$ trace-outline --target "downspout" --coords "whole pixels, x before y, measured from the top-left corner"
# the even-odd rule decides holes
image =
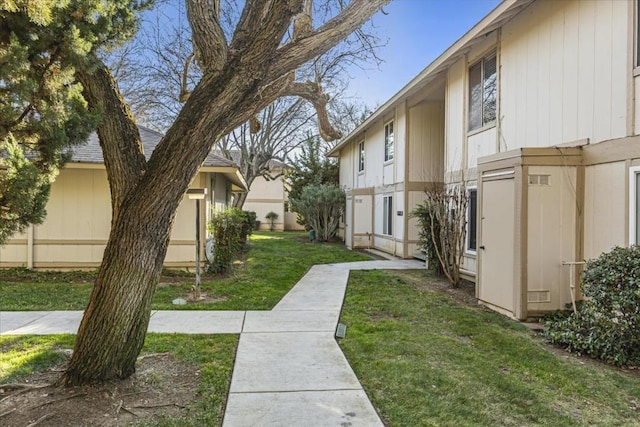
[[[34,226],[30,223],[27,230],[27,269],[33,269],[34,267]]]

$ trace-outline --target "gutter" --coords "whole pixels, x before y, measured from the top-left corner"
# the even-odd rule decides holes
[[[361,124],[327,153],[327,157],[338,157],[340,150],[371,125],[395,107],[398,102],[416,92],[436,78],[439,73],[445,70],[454,62],[464,55],[476,39],[494,31],[535,0],[504,0],[478,23],[439,56],[399,91],[373,113]]]

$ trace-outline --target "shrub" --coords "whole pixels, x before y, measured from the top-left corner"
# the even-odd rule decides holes
[[[240,242],[242,243],[246,242],[247,237],[251,235],[253,231],[256,227],[257,218],[257,214],[253,211],[240,211],[239,215],[240,215],[242,222],[241,227]]]
[[[316,239],[319,241],[328,241],[337,234],[340,218],[344,211],[346,199],[344,191],[333,183],[307,186],[302,192],[299,199],[292,199],[291,202],[295,211],[303,215],[309,225],[315,232]]]
[[[246,219],[244,213],[240,210],[236,208],[231,208],[223,211],[218,211],[213,213],[208,227],[213,236],[215,243],[213,249],[213,260],[209,263],[208,270],[214,273],[223,273],[229,270],[241,247],[241,237]]]
[[[444,273],[436,252],[436,247],[441,245],[439,240],[440,230],[438,223],[432,223],[431,219],[433,216],[432,210],[435,208],[431,204],[426,201],[421,204],[417,205],[415,209],[411,212],[411,217],[416,218],[418,223],[419,229],[418,233],[419,235],[418,243],[422,249],[426,252],[427,262],[428,269],[441,276]]]
[[[417,206],[410,214],[417,219],[419,224],[419,244],[427,251],[428,265],[438,273],[443,273],[454,287],[459,287],[461,280],[460,269],[464,252],[464,247],[466,228],[466,216],[468,199],[465,184],[444,188],[438,186],[425,191],[425,201]]]
[[[565,319],[553,320],[546,323],[545,336],[550,342],[564,346],[570,351],[591,356],[616,365],[640,365],[640,246],[635,245],[628,248],[616,248],[587,263],[583,276],[582,288],[585,298],[577,313],[573,313]]]
[[[268,212],[265,217],[268,221],[269,219],[270,227],[270,231],[274,231],[275,229],[275,222],[278,218],[280,216],[276,213],[272,211]]]

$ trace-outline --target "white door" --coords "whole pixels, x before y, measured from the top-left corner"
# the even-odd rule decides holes
[[[480,273],[478,287],[478,296],[480,300],[514,313],[514,289],[516,285],[514,280],[515,200],[515,179],[503,179],[482,182],[481,241],[478,245],[480,261]]]

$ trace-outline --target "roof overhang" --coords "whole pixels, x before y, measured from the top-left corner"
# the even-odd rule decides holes
[[[245,179],[241,173],[238,168],[229,166],[228,167],[212,166],[204,166],[200,168],[200,172],[216,173],[224,175],[226,178],[232,185],[231,192],[240,192],[238,193],[248,192],[248,185]]]
[[[401,102],[423,89],[435,80],[437,80],[439,75],[445,71],[469,51],[473,45],[481,41],[492,32],[501,27],[535,0],[504,0],[486,16],[431,63],[398,92],[374,112],[361,124],[326,154],[330,157],[338,157],[341,149],[357,137],[371,125],[390,112]]]
[[[248,186],[245,179],[237,167],[227,166],[202,166],[198,172],[218,173],[224,175],[226,179],[228,179],[232,185],[232,192],[248,192]],[[105,170],[105,165],[102,163],[74,162],[68,162],[63,167],[67,169],[91,169],[96,170],[100,169]]]

